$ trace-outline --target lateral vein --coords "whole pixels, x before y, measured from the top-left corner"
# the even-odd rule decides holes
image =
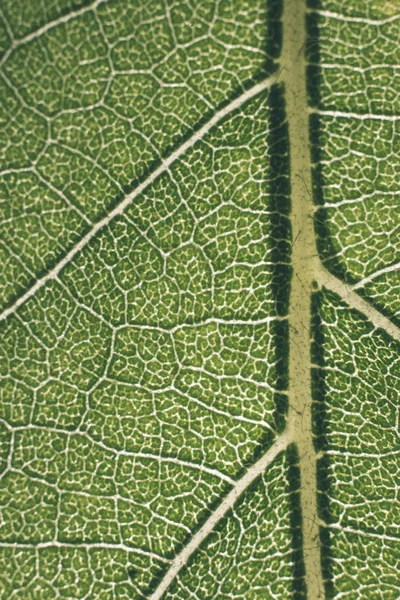
[[[392,272],[400,270],[400,262],[389,266],[376,271],[373,273],[367,276],[353,285],[353,289],[355,290],[362,287],[381,275]]]
[[[148,600],[159,600],[188,561],[191,556],[214,529],[219,522],[234,505],[240,496],[258,476],[262,474],[271,462],[275,459],[278,454],[286,448],[291,441],[287,431],[282,434],[262,457],[248,469],[241,479],[236,482],[232,489],[189,542],[174,559],[169,569],[154,592]]]
[[[339,295],[349,306],[357,310],[366,316],[375,327],[383,329],[386,333],[396,340],[400,342],[400,328],[395,325],[390,319],[386,317],[369,303],[356,293],[353,288],[332,274],[321,264],[320,265],[316,277],[317,282]]]
[[[105,3],[108,0],[95,0],[89,4],[75,10],[73,10],[66,14],[62,15],[51,21],[32,31],[26,35],[20,38],[16,38],[11,35],[12,43],[3,56],[0,62],[0,67],[5,63],[12,52],[20,46],[26,44],[42,35],[52,29],[63,23],[65,23],[90,11],[94,10],[101,4]]]
[[[129,194],[107,215],[95,224],[85,236],[59,261],[55,267],[42,277],[10,306],[0,314],[0,321],[5,319],[37,292],[47,281],[57,278],[60,272],[92,239],[101,229],[105,227],[118,215],[122,215],[126,208],[158,177],[168,171],[169,167],[196,143],[203,138],[218,123],[253,97],[270,88],[277,78],[276,73],[274,75],[254,85],[217,112],[199,129],[194,132],[192,136],[183,143],[173,152],[141,183]]]

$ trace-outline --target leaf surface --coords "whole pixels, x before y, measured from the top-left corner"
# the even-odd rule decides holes
[[[399,454],[399,331],[398,88],[398,7],[391,3],[297,2],[124,2],[120,1],[15,3],[0,1],[1,172],[0,177],[1,234],[0,559],[0,598],[129,599],[294,598],[397,598],[400,569],[398,492]]]

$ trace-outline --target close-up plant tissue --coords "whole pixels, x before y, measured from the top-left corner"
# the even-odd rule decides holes
[[[0,0],[0,366],[0,600],[400,600],[400,0]]]

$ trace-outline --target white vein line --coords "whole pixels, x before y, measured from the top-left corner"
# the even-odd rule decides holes
[[[378,200],[382,197],[396,198],[399,196],[400,198],[400,192],[392,191],[385,191],[376,189],[370,193],[364,194],[356,198],[350,199],[346,199],[335,202],[325,202],[324,204],[316,205],[315,204],[314,211],[315,212],[322,209],[329,208],[337,209],[345,205],[351,205],[357,203],[361,203],[367,200],[374,199],[378,196]],[[329,186],[333,189],[339,189],[338,187],[334,186]],[[312,164],[315,168],[316,163]]]
[[[144,452],[128,453],[130,452],[119,451],[119,455],[123,455],[134,456],[135,458],[148,459],[157,461],[161,462],[172,463],[182,466],[186,468],[192,468],[211,475],[224,481],[225,481],[231,485],[235,485],[235,481],[227,475],[217,470],[198,463],[194,463],[188,460],[183,460],[173,457],[160,456],[154,455]]]
[[[190,323],[183,322],[168,328],[169,327],[163,327],[156,325],[152,325],[132,323],[129,327],[144,330],[150,330],[163,332],[172,334],[185,328],[200,328],[211,324],[233,326],[245,326],[254,327],[280,321],[287,321],[287,316],[271,315],[273,316],[267,316],[263,318],[253,320],[235,319],[226,319],[215,317],[210,317],[201,321]],[[124,323],[115,327],[115,330],[121,330],[126,328],[127,324]]]
[[[227,475],[213,468],[187,460],[183,460],[172,456],[165,456],[142,452],[129,451],[122,449],[113,448],[107,445],[102,441],[92,438],[88,432],[80,431],[71,431],[50,427],[40,425],[28,424],[29,425],[12,428],[13,432],[22,431],[32,431],[32,430],[48,432],[65,435],[69,438],[80,436],[89,440],[92,444],[101,448],[107,452],[116,455],[117,457],[124,456],[149,460],[154,460],[163,463],[172,463],[187,468],[192,468],[211,475],[225,481],[231,485],[235,485],[235,481]]]
[[[348,16],[333,12],[324,10],[312,10],[308,11],[311,14],[315,13],[324,17],[336,19],[341,21],[348,22],[360,23],[374,26],[378,26],[393,22],[400,18],[400,14],[396,14],[382,19],[372,19],[365,17]]]
[[[199,367],[192,365],[183,365],[183,368],[187,370],[206,375],[215,379],[220,382],[227,381],[232,381],[232,379],[260,388],[264,388],[272,393],[280,393],[280,391],[273,387],[266,381],[261,381],[254,379],[244,377],[241,373],[237,373],[233,375],[227,374],[222,374],[216,373],[203,367],[204,366]],[[283,394],[288,393],[284,389]]]
[[[88,550],[92,548],[117,549],[121,549],[127,552],[139,554],[145,556],[149,556],[159,561],[166,563],[170,563],[171,561],[150,551],[147,551],[136,548],[130,547],[122,543],[105,543],[101,542],[77,543],[60,542],[55,540],[50,541],[35,543],[11,542],[0,542],[0,548],[26,548],[38,550],[42,549],[55,547],[62,548],[69,548],[78,549],[83,548]]]
[[[400,115],[388,115],[382,114],[382,115],[371,113],[358,113],[341,111],[333,110],[325,110],[313,108],[309,108],[309,114],[317,114],[323,116],[329,116],[343,118],[351,118],[361,120],[374,120],[396,122],[400,120]]]
[[[382,458],[396,456],[400,454],[400,449],[398,450],[393,450],[386,452],[375,453],[359,452],[351,452],[335,450],[328,450],[320,453],[322,455],[337,456],[341,458],[376,458],[380,459]]]
[[[157,588],[149,598],[149,600],[159,600],[183,567],[186,565],[191,556],[208,536],[219,522],[234,505],[240,496],[257,477],[264,472],[267,467],[276,457],[279,453],[285,449],[290,441],[287,432],[279,437],[268,451],[252,466],[248,470],[242,478],[236,482],[234,487],[203,525],[195,534],[189,542],[174,559],[169,569]]]
[[[320,524],[322,526],[329,529],[333,529],[337,531],[374,538],[378,538],[380,540],[386,540],[398,542],[400,541],[400,537],[385,534],[377,533],[355,529],[350,527],[338,525],[339,524],[328,524],[321,521]]]
[[[316,276],[318,283],[325,286],[337,294],[353,308],[364,314],[376,328],[380,328],[393,338],[400,342],[400,328],[398,327],[355,292],[351,286],[345,283],[333,275],[324,267],[320,264]]]
[[[6,18],[4,13],[1,7],[0,8],[0,16],[2,19],[6,29],[9,37],[12,42],[14,41],[14,35],[7,18]]]
[[[93,222],[82,212],[78,204],[76,204],[68,198],[65,194],[62,189],[59,189],[52,184],[38,169],[34,168],[31,171],[44,185],[65,202],[65,203],[69,209],[77,213],[86,224],[92,226]]]
[[[260,82],[244,92],[217,112],[213,117],[198,130],[178,148],[164,160],[160,166],[156,169],[139,185],[117,206],[106,216],[94,225],[92,229],[79,241],[57,265],[45,275],[36,281],[34,285],[21,296],[9,307],[0,314],[0,321],[12,314],[20,306],[36,293],[46,282],[57,277],[60,272],[90,241],[101,229],[109,224],[112,219],[119,215],[123,214],[124,210],[158,177],[167,171],[170,166],[180,157],[207,134],[211,129],[232,112],[239,108],[247,101],[269,88],[277,80],[277,73],[272,76]]]
[[[257,426],[261,426],[266,428],[271,431],[271,425],[265,421],[260,417],[256,420],[257,419],[252,419],[242,415],[236,415],[220,409],[212,405],[206,403],[193,396],[188,392],[183,393],[179,388],[171,387],[171,389],[176,390],[177,393],[187,398],[192,402],[213,413],[221,415],[226,418],[230,420],[249,424]],[[288,392],[282,391],[283,395]]]
[[[94,2],[72,11],[53,20],[47,23],[23,37],[21,38],[16,38],[10,48],[10,52],[21,45],[28,43],[32,40],[42,35],[60,24],[65,23],[88,12],[97,8],[101,4],[102,4],[108,0],[94,0]]]
[[[364,278],[352,286],[354,288],[352,289],[357,289],[372,281],[374,279],[378,277],[383,274],[392,272],[400,269],[400,262],[398,263],[381,269]]]
[[[400,65],[390,64],[386,64],[383,63],[379,64],[370,65],[365,67],[361,67],[350,65],[340,65],[340,69],[347,70],[354,72],[362,73],[363,74],[373,70],[384,69],[392,69],[395,71],[400,70]],[[333,63],[315,62],[310,61],[308,64],[313,66],[317,66],[326,69],[339,69],[338,64]]]

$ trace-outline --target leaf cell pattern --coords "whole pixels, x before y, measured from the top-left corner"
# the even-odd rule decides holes
[[[299,476],[296,451],[295,447],[289,447],[285,456],[280,456],[265,472],[263,477],[248,488],[230,514],[222,520],[193,560],[181,574],[164,598],[168,599],[207,598],[213,597],[225,600],[229,598],[293,597],[293,587],[298,598],[304,597],[304,582],[301,564],[298,560],[299,522],[297,493],[299,489]],[[270,505],[278,506],[277,510],[271,512]]]
[[[397,599],[400,568],[398,490],[399,462],[399,280],[398,7],[395,2],[324,0],[291,3],[232,0],[209,1],[35,0],[23,3],[0,0],[0,208],[1,295],[0,350],[0,597],[9,599],[187,599]],[[301,407],[290,361],[297,351],[312,382]],[[305,499],[307,486],[318,502],[310,525]],[[308,321],[289,302],[301,290]],[[296,89],[296,72],[305,69],[308,95]],[[296,172],[297,137],[308,168]],[[308,196],[298,197],[297,178],[305,184]],[[315,575],[309,571],[314,557],[318,564]],[[303,451],[309,439],[312,457]]]
[[[321,534],[323,542],[323,561],[329,594],[340,589],[340,597],[353,598],[358,587],[358,597],[372,597],[393,598],[397,596],[400,559],[398,551],[399,521],[398,489],[399,467],[398,455],[400,438],[398,392],[400,382],[399,345],[384,332],[376,329],[360,314],[352,311],[334,294],[321,292],[314,297],[314,341],[312,349],[314,365],[314,421],[318,433],[317,442],[322,455],[318,462],[320,515],[324,523]]]
[[[311,119],[311,130],[314,143],[314,195],[319,199],[316,216],[319,250],[324,264],[338,276],[350,283],[384,313],[399,323],[399,283],[398,258],[400,253],[399,172],[399,114],[400,110],[399,79],[398,17],[388,8],[379,10],[380,2],[366,3],[353,8],[350,15],[344,3],[337,2],[337,6],[321,11],[315,10],[310,12],[308,24],[309,37],[320,41],[309,46],[309,75],[311,104],[314,113]],[[317,88],[311,84],[316,79],[320,82]]]
[[[399,312],[399,188],[397,175],[399,163],[399,92],[397,63],[399,15],[394,6],[377,2],[348,4],[336,1],[324,4],[309,2],[308,30],[310,38],[319,39],[309,47],[308,81],[320,81],[318,88],[310,87],[312,153],[314,157],[313,192],[317,199],[316,224],[317,244],[323,264],[397,324]],[[397,598],[400,573],[398,491],[399,405],[398,394],[400,373],[398,335],[396,340],[345,304],[347,293],[337,295],[324,289],[313,298],[313,342],[312,346],[314,413],[313,417],[316,445],[322,455],[318,462],[318,497],[321,522],[322,565],[327,597],[354,598]]]

